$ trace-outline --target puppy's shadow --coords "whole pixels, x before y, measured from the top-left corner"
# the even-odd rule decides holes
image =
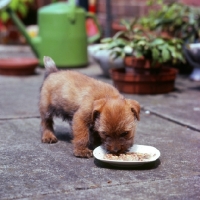
[[[190,90],[199,91],[200,91],[200,86],[197,86],[193,87],[189,87]]]
[[[71,141],[73,138],[71,133],[71,129],[69,127],[58,125],[57,125],[53,128],[55,129],[54,133],[55,131],[55,136],[56,136],[58,140],[63,141],[70,143],[71,143]]]
[[[155,160],[157,161],[152,162],[137,166],[114,166],[107,163],[105,163],[101,161],[100,161],[95,158],[94,160],[94,164],[98,167],[101,168],[105,168],[119,170],[150,170],[155,169],[161,164],[160,159]]]

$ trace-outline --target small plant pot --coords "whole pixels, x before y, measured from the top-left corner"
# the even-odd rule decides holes
[[[110,57],[110,55],[111,51],[106,49],[98,49],[103,45],[101,44],[94,44],[96,45],[92,45],[88,48],[89,52],[90,55],[99,66],[101,68],[103,75],[104,76],[108,78],[110,77],[109,69],[110,70],[112,68],[124,68],[124,63],[123,58],[119,57],[113,60]]]
[[[175,79],[178,71],[176,69],[172,68],[167,68],[162,67],[161,70],[159,74],[142,74],[130,73],[126,73],[125,69],[111,69],[110,71],[111,77],[117,89],[121,92],[131,94],[160,94],[167,93],[173,91]]]
[[[149,61],[151,60],[148,60],[142,57],[138,58],[131,56],[127,56],[126,58],[125,56],[124,63],[127,69],[127,72],[133,72],[139,74],[158,74],[161,70],[161,64],[156,64],[152,66],[151,62]]]
[[[0,74],[3,75],[20,76],[31,75],[35,73],[35,69],[38,65],[38,59],[34,58],[3,58],[1,59],[0,60]]]

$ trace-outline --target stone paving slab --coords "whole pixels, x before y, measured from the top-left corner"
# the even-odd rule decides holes
[[[200,199],[200,195],[198,189],[200,186],[199,181],[199,176],[183,178],[162,180],[157,180],[149,182],[136,182],[131,184],[127,184],[114,186],[110,186],[92,189],[84,190],[78,190],[71,192],[66,191],[61,193],[57,193],[55,192],[51,194],[43,195],[39,195],[35,197],[42,200],[68,199],[71,200],[93,199],[98,200],[98,199],[121,200],[119,199],[128,200],[133,199],[142,200],[146,199],[150,200],[161,199],[166,199],[187,200],[191,200]],[[191,184],[193,187],[193,189],[188,189]]]
[[[200,146],[200,125],[199,121],[200,107],[200,83],[192,82],[187,78],[179,75],[176,81],[175,90],[169,94],[157,95],[129,95],[125,94],[126,97],[135,99],[139,101],[143,108],[141,116],[141,120],[138,126],[135,143],[154,146],[161,151],[161,157],[155,162],[137,168],[127,169],[119,169],[103,163],[93,158],[87,159],[75,158],[72,153],[71,134],[71,130],[67,123],[56,119],[55,128],[59,142],[51,145],[40,143],[40,137],[39,126],[40,122],[38,108],[39,91],[43,78],[44,70],[38,67],[35,75],[26,77],[16,77],[0,76],[0,181],[0,199],[123,199],[189,199],[193,200],[200,199],[200,170],[199,166],[200,158],[199,152]],[[34,56],[28,47],[15,47],[10,49],[4,46],[0,46],[0,57],[30,57]],[[104,78],[98,65],[92,63],[86,68],[81,68],[76,70],[93,77],[112,84],[111,79]],[[149,110],[150,114],[144,111]]]
[[[125,97],[135,99],[140,102],[140,103],[145,110],[148,110],[158,115],[194,129],[200,130],[200,83],[194,82],[189,81],[186,77],[178,76],[176,83],[176,91],[167,94],[153,95],[130,95],[124,93]],[[0,119],[11,118],[26,117],[35,116],[39,116],[38,109],[39,92],[43,79],[44,69],[38,68],[35,75],[26,77],[16,77],[0,76],[0,111]],[[112,80],[102,77],[100,68],[95,64],[91,64],[86,68],[76,69],[76,70],[93,77],[106,82],[112,84]]]
[[[152,112],[167,119],[174,121],[181,124],[200,131],[200,82],[193,82],[189,80],[188,76],[183,76],[179,75],[176,80],[175,91],[167,94],[153,95],[129,95],[125,94],[125,96],[129,98],[133,98],[139,101],[143,108]],[[37,105],[38,105],[39,89],[42,83],[43,78],[44,70],[38,67],[34,76],[22,77],[16,77],[0,76],[0,111],[0,118],[15,118],[22,117],[39,116]],[[0,45],[0,57],[32,57],[34,56],[29,47],[25,46],[19,46],[21,47],[13,46],[9,47]],[[76,70],[93,77],[106,82],[112,84],[112,80],[102,76],[102,72],[99,66],[90,59],[91,63],[88,67],[76,69]],[[33,105],[30,107],[29,105]]]
[[[39,116],[38,111],[39,94],[40,86],[42,82],[43,78],[41,75],[36,75],[32,76],[24,77],[0,76],[0,111],[1,109],[0,115],[0,119],[17,118],[21,118],[33,116]]]
[[[103,163],[93,158],[87,159],[76,158],[72,154],[72,145],[70,141],[71,136],[69,127],[66,123],[56,120],[56,133],[60,141],[55,144],[44,144],[40,143],[39,124],[40,120],[36,118],[29,119],[7,120],[1,121],[0,132],[1,143],[0,150],[1,159],[0,166],[0,175],[1,179],[0,186],[0,199],[27,198],[42,198],[46,199],[56,197],[62,199],[63,196],[81,199],[82,194],[89,199],[103,195],[103,199],[111,199],[106,195],[109,190],[112,198],[121,198],[120,187],[122,191],[128,191],[122,194],[128,199],[137,192],[139,187],[139,193],[136,194],[137,199],[141,199],[149,194],[153,197],[158,197],[158,199],[165,199],[170,194],[174,197],[182,199],[181,197],[187,197],[192,199],[192,196],[200,195],[199,187],[200,185],[200,170],[199,166],[200,158],[198,151],[200,147],[200,133],[152,115],[148,115],[143,113],[141,117],[141,123],[138,124],[138,129],[135,142],[139,144],[151,145],[157,147],[161,152],[161,158],[152,164],[145,165],[135,169],[119,169]],[[158,196],[155,192],[159,190]],[[187,180],[186,184],[183,179]],[[101,193],[105,191],[104,195]]]
[[[183,76],[179,75],[176,81],[175,87],[175,91],[172,92],[167,94],[153,95],[125,95],[126,97],[133,98],[133,97],[140,102],[145,110],[148,110],[158,115],[166,118],[186,126],[193,128],[193,129],[200,130],[200,82],[194,82],[189,80],[187,76]]]

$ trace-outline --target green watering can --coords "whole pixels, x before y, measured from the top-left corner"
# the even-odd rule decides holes
[[[52,57],[58,67],[77,67],[84,66],[88,64],[88,60],[87,49],[88,43],[92,43],[100,38],[100,28],[94,15],[90,13],[88,13],[82,8],[76,6],[75,0],[68,0],[68,2],[63,2],[53,3],[47,6],[40,8],[38,12],[38,24],[39,32],[37,37],[31,38],[27,32],[25,27],[20,20],[16,14],[8,6],[6,10],[10,15],[11,18],[14,22],[31,47],[34,53],[39,60],[40,63],[43,67],[43,57],[48,56]],[[86,18],[92,18],[98,30],[95,36],[87,37],[86,28]],[[7,6],[10,2],[12,0],[1,0],[0,9]]]

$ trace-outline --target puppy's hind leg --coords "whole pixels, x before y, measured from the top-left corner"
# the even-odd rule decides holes
[[[42,137],[41,139],[43,143],[56,143],[58,141],[55,135],[54,136],[53,121],[52,117],[46,118],[41,115],[42,119],[41,120],[41,127]]]
[[[48,106],[43,106],[45,105],[44,102],[45,99],[43,97],[43,102],[41,99],[40,106],[41,123],[42,140],[43,143],[53,143],[57,142],[57,139],[55,135],[54,136],[53,121],[53,116],[51,112],[48,108]]]

